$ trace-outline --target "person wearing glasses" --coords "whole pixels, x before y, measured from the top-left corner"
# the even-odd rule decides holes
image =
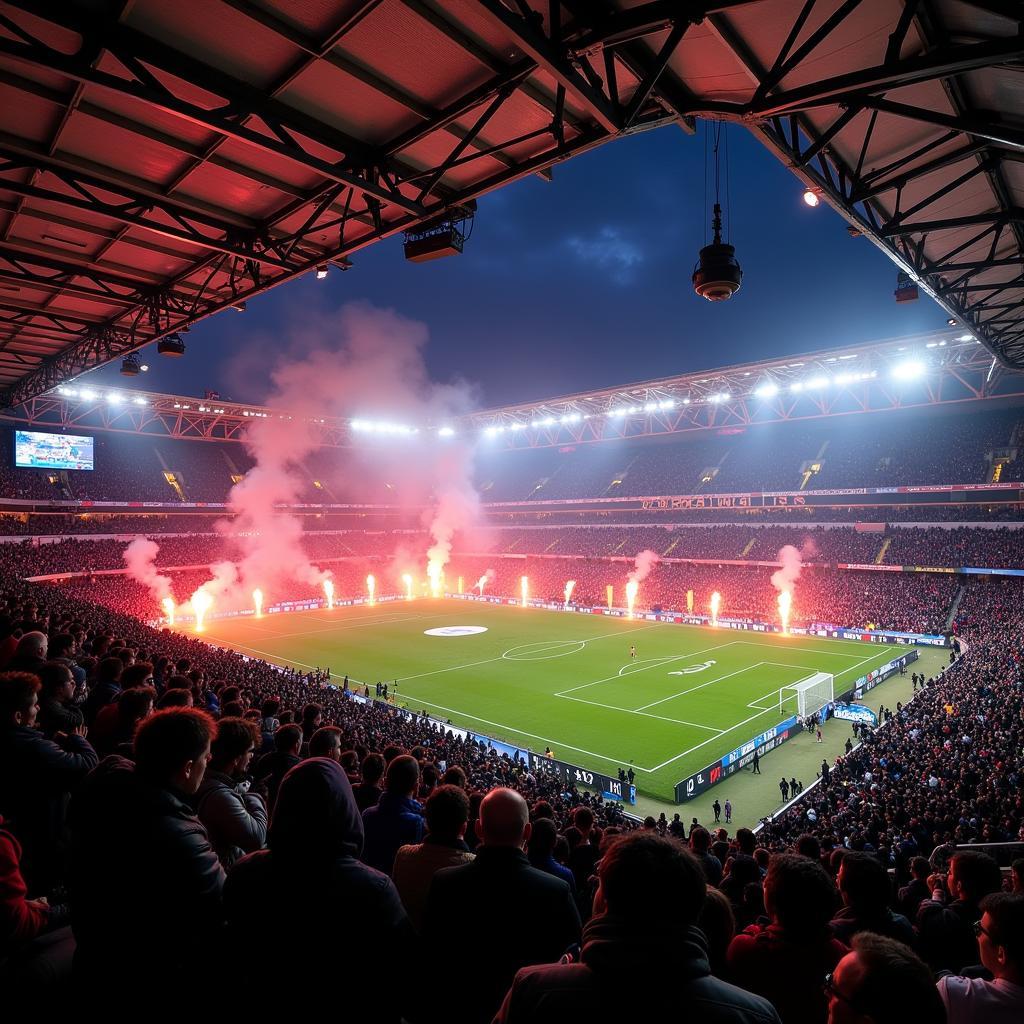
[[[974,1021],[982,1021],[986,1024],[1018,1024],[1024,1020],[1024,895],[1009,893],[993,893],[981,900],[982,917],[974,926],[982,963],[993,977],[992,981],[975,978],[946,976],[939,979],[938,990],[947,1011],[949,1024],[967,1024]]]
[[[905,945],[895,940],[864,931],[852,939],[853,948],[824,979],[824,990],[828,1003],[828,1024],[908,1024],[946,1024],[946,1013],[928,966]]]

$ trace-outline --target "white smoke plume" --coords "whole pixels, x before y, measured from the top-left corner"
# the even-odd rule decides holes
[[[779,593],[785,592],[793,593],[795,585],[801,574],[805,558],[814,556],[817,552],[817,548],[812,538],[806,538],[799,550],[793,545],[785,545],[779,551],[777,557],[781,567],[771,575],[771,583]]]
[[[159,604],[169,597],[173,598],[171,578],[160,573],[154,565],[159,548],[158,544],[149,539],[140,537],[128,544],[123,553],[123,557],[129,576],[144,586],[148,588],[155,601]]]
[[[495,570],[489,567],[486,571],[474,585],[474,589],[478,589],[482,597],[484,591],[492,582],[496,576]]]
[[[654,551],[650,549],[645,549],[638,554],[635,559],[635,567],[628,574],[627,578],[629,581],[639,583],[646,579],[655,566],[660,560],[660,556]]]

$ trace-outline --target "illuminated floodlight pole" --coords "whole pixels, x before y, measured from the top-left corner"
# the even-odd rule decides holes
[[[257,588],[252,591],[252,597],[256,618],[262,617],[263,611],[263,604],[264,596],[262,590]]]
[[[526,607],[528,602],[529,592],[529,584],[528,577],[524,575],[521,578],[521,586],[522,606]]]
[[[168,625],[173,628],[175,616],[175,603],[172,597],[167,597],[162,600],[162,605]]]
[[[711,625],[716,628],[718,624],[718,619],[721,601],[721,596],[719,592],[716,591],[712,593],[710,600],[711,618]]]
[[[204,630],[204,619],[213,604],[212,599],[206,591],[198,590],[192,597],[191,602],[195,616],[195,632],[201,632]]]
[[[413,579],[411,574],[406,573],[401,577],[406,589],[406,600],[409,601],[413,600]]]
[[[778,605],[783,635],[788,634],[789,630],[789,623],[792,600],[792,594],[788,591],[781,591],[778,597]]]
[[[607,585],[606,589],[606,593],[607,605],[609,611],[611,611],[613,606],[614,592],[614,587],[611,585]]]
[[[366,577],[366,584],[369,604],[374,604],[375,598],[376,581],[374,575],[371,574]]]
[[[570,580],[566,582],[564,590],[564,597],[565,605],[567,608],[571,600],[571,596],[576,585],[576,580]]]
[[[325,595],[327,609],[332,609],[334,605],[334,587],[333,580],[329,578],[325,578],[322,585]]]

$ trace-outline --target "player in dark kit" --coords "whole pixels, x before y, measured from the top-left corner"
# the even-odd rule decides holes
[[[637,656],[636,648],[635,645],[630,645],[630,656],[632,660],[635,660]]]

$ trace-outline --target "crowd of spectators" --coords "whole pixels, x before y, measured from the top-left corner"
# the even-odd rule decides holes
[[[306,979],[317,990],[346,963],[358,963],[358,993],[331,982],[335,1002],[371,998],[373,1021],[441,1022],[617,1020],[630,1011],[666,1017],[684,1007],[712,1021],[756,1024],[1011,1022],[1024,1016],[1024,863],[1005,881],[993,859],[959,844],[1024,837],[1020,775],[1024,594],[1018,581],[982,580],[968,590],[959,616],[967,651],[761,834],[649,818],[640,825],[615,805],[496,751],[472,735],[326,683],[323,672],[284,671],[145,624],[63,590],[7,578],[0,580],[0,966],[6,991],[73,996],[78,1006],[110,1006],[113,969],[119,1000],[151,996],[174,979],[202,976],[213,965],[248,992],[273,979]]]

